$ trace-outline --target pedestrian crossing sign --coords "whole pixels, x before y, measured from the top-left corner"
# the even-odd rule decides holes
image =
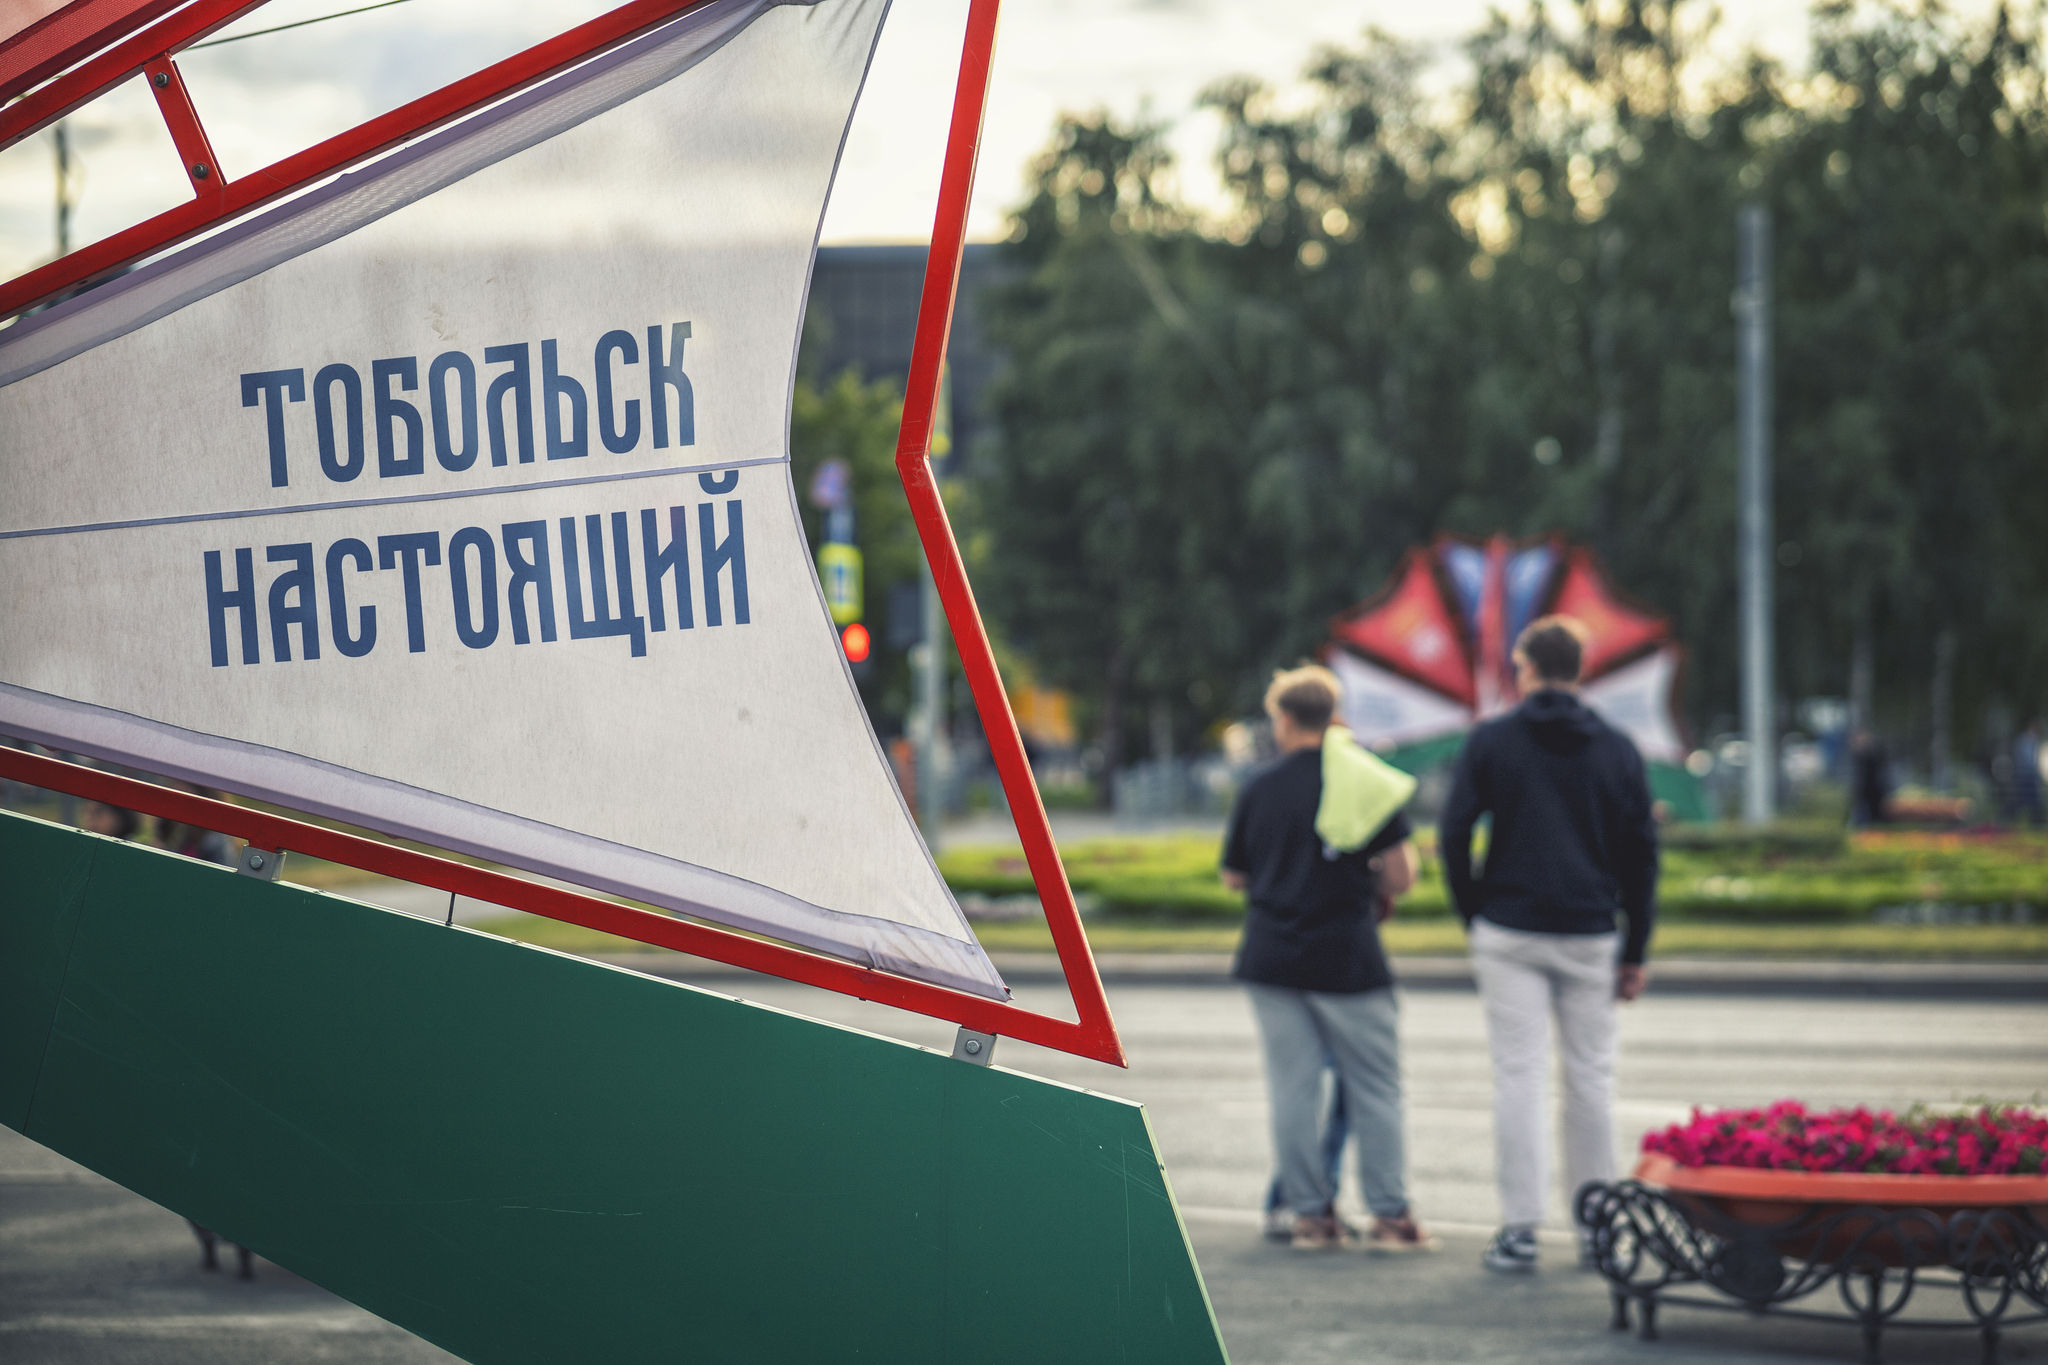
[[[834,623],[842,626],[861,620],[863,613],[863,556],[858,546],[841,543],[826,543],[818,552],[819,579],[823,588],[829,613]]]

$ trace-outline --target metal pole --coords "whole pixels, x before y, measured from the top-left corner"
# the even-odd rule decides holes
[[[1738,322],[1740,506],[1740,596],[1743,716],[1749,751],[1744,790],[1744,819],[1750,823],[1765,823],[1774,816],[1776,764],[1773,647],[1773,592],[1771,483],[1770,216],[1764,205],[1745,205],[1738,213],[1738,286],[1733,306]]]
[[[1935,666],[1931,692],[1930,785],[1936,792],[1953,792],[1951,720],[1953,707],[1953,683],[1956,637],[1953,629],[1943,629],[1936,636]]]
[[[67,123],[60,119],[53,126],[56,162],[56,201],[55,222],[56,258],[62,258],[70,253],[71,219],[74,206],[72,165]]]

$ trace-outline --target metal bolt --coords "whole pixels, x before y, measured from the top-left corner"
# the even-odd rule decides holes
[[[205,163],[195,163],[192,168],[192,175],[195,180],[205,180],[210,174],[210,168]]]
[[[982,1048],[981,1041],[975,1039],[969,1039],[964,1046],[964,1050],[970,1055],[978,1055]]]
[[[260,870],[264,865],[264,857],[262,853],[253,851],[248,856],[248,864],[250,868]]]
[[[153,77],[153,82],[156,88],[161,89],[168,87],[170,78],[168,72],[157,72]]]

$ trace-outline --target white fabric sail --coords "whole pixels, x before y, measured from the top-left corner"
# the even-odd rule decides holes
[[[1586,683],[1582,690],[1582,700],[1612,726],[1628,735],[1647,761],[1676,765],[1683,764],[1688,749],[1676,724],[1673,698],[1681,654],[1676,646],[1665,646],[1638,660]]]
[[[1359,743],[1370,748],[1385,748],[1423,741],[1470,728],[1473,718],[1470,710],[1404,678],[1341,649],[1332,650],[1328,659],[1342,686],[1341,718]]]
[[[998,999],[1007,995],[910,820],[861,708],[817,587],[788,475],[788,403],[816,233],[887,0],[713,0],[636,40],[258,217],[0,333],[0,732],[364,824]]]

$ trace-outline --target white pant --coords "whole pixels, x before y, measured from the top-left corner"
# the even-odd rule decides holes
[[[1548,1088],[1551,1014],[1557,1017],[1564,1074],[1564,1146],[1569,1195],[1590,1180],[1611,1180],[1616,1172],[1612,1114],[1616,1034],[1615,993],[1620,934],[1578,935],[1535,933],[1506,928],[1479,917],[1471,925],[1470,954],[1486,1018],[1495,1083],[1494,1122],[1498,1182],[1505,1226],[1534,1228],[1544,1223],[1551,1176]]]

